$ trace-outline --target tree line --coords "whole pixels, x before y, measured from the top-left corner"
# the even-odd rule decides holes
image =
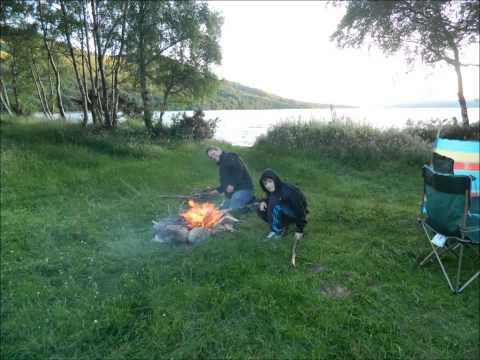
[[[54,112],[65,118],[65,99],[76,102],[80,106],[83,116],[83,124],[86,125],[90,116],[95,125],[110,129],[117,127],[119,106],[128,106],[128,98],[121,95],[127,93],[137,94],[141,100],[141,109],[137,109],[142,115],[145,126],[151,132],[162,125],[162,118],[169,101],[184,98],[198,99],[203,97],[215,88],[217,80],[211,69],[211,64],[219,64],[221,60],[219,41],[223,19],[203,1],[153,1],[131,0],[114,1],[102,0],[5,0],[0,3],[0,106],[10,114],[22,114],[25,107],[31,106],[32,98],[24,95],[35,93],[44,115],[51,119]],[[162,99],[160,106],[160,117],[155,124],[153,120],[152,94]]]

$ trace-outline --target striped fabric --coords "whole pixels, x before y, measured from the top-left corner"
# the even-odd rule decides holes
[[[437,138],[437,139],[433,147],[435,152],[439,154],[450,158],[454,160],[454,175],[471,175],[475,178],[472,183],[472,197],[480,197],[480,141],[466,141]]]

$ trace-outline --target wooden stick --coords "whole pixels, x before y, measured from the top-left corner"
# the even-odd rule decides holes
[[[237,219],[226,212],[222,217],[216,224],[215,226],[216,226],[222,223],[223,221],[228,220],[229,220],[235,223],[239,222],[240,220]]]
[[[299,240],[298,240],[295,236],[294,241],[292,248],[291,264],[295,267],[296,265],[296,251],[297,245]]]
[[[188,199],[208,199],[213,197],[215,196],[210,195],[207,193],[195,193],[190,195],[172,194],[164,194],[156,195],[156,197],[163,198],[183,199],[187,200]]]
[[[163,198],[183,199],[196,199],[201,197],[202,196],[198,194],[188,195],[182,195],[170,194],[172,195],[166,194],[162,194],[160,195],[156,195],[156,197]]]
[[[119,180],[128,188],[132,191],[138,196],[139,196],[143,195],[136,189],[131,185],[126,182],[122,179],[120,178]]]
[[[157,195],[154,197],[162,198],[183,199],[181,200],[196,199],[204,199],[213,197],[207,193],[209,192],[198,192],[200,193],[195,193],[190,195],[170,194],[165,194]],[[134,193],[138,196],[142,196],[142,193],[122,179],[118,179],[128,188]]]

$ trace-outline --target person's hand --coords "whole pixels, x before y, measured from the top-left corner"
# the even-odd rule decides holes
[[[232,185],[228,185],[226,188],[226,192],[229,193],[235,192],[234,191],[234,187]]]
[[[296,232],[294,236],[295,240],[299,240],[303,238],[303,234],[304,233]]]
[[[208,195],[213,196],[218,196],[220,194],[218,190],[214,189],[212,191],[211,189],[208,193]]]
[[[261,201],[263,202],[260,202],[259,206],[259,210],[263,212],[264,211],[266,211],[267,205],[265,201]]]

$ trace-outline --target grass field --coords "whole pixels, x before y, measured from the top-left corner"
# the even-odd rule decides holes
[[[419,165],[409,167],[392,162],[353,167],[330,159],[262,146],[254,148],[230,148],[243,155],[256,181],[264,168],[273,167],[285,180],[298,184],[308,197],[311,212],[295,269],[289,263],[292,236],[273,241],[263,240],[268,228],[253,214],[244,215],[236,233],[224,233],[192,248],[152,242],[151,221],[180,206],[178,201],[158,198],[160,194],[184,194],[217,182],[217,167],[204,156],[204,144],[153,144],[126,130],[110,134],[89,132],[61,124],[6,123],[1,126],[1,359],[104,359],[217,358],[438,359],[479,359],[479,281],[460,295],[452,295],[436,263],[418,269],[415,258],[428,247],[415,221],[422,188]],[[466,265],[472,270],[475,259],[468,259]]]

